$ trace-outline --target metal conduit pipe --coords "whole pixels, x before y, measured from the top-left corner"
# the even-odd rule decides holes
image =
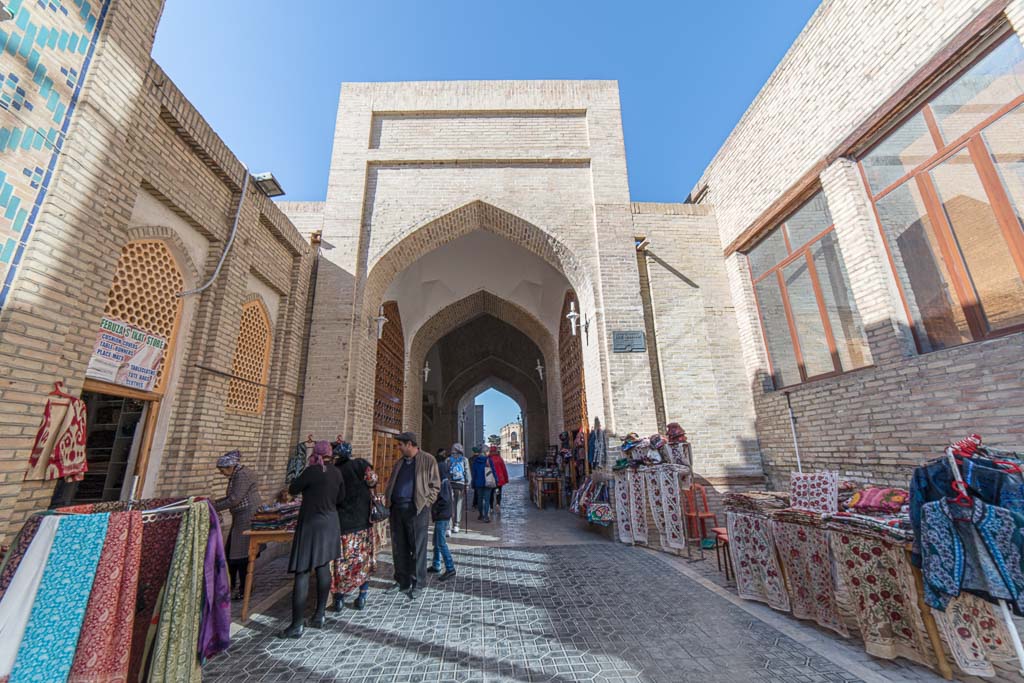
[[[210,287],[218,276],[236,237],[241,212],[250,178],[250,174],[247,167],[243,165],[244,173],[244,177],[238,203],[234,217],[231,230],[223,252],[212,275],[206,283],[197,288],[181,292],[176,295],[179,299],[187,296],[201,293]]]

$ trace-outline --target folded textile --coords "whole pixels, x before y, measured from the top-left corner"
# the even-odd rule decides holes
[[[853,512],[865,513],[880,512],[895,513],[900,511],[909,501],[909,492],[905,489],[895,488],[870,487],[860,491],[856,492],[845,505],[846,509]]]
[[[838,471],[823,471],[814,473],[804,473],[794,472],[790,474],[791,507],[820,512],[834,512],[838,510]]]
[[[832,514],[827,514],[823,516],[825,527],[831,530],[835,530],[872,535],[877,538],[900,542],[910,541],[913,537],[913,532],[908,515],[902,513],[893,515],[866,515],[848,512],[839,512]]]
[[[727,512],[727,522],[730,541],[729,548],[735,575],[739,597],[765,602],[775,609],[788,612],[792,608],[775,552],[775,545],[769,520],[754,515],[734,512]]]
[[[738,512],[761,513],[768,511],[786,508],[790,507],[790,495],[785,492],[759,491],[749,491],[747,492],[731,492],[724,495],[723,502],[724,509]]]

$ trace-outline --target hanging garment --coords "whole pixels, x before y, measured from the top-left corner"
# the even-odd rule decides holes
[[[209,528],[203,572],[204,585],[198,650],[201,664],[213,656],[228,649],[231,641],[230,635],[231,617],[230,582],[219,517],[212,502],[207,501],[209,516]]]
[[[630,496],[629,505],[633,542],[644,544],[648,543],[647,509],[645,491],[645,479],[643,474],[637,470],[628,470],[629,492]]]
[[[86,457],[86,403],[80,399],[59,398],[47,401],[29,460],[29,469],[25,476],[25,480],[40,479],[50,480],[62,478],[70,482],[82,480],[88,469]]]
[[[651,514],[658,532],[660,547],[667,547],[665,532],[664,500],[659,473],[660,467],[652,467],[648,468],[642,468],[638,471],[644,479],[644,485],[647,495]]]
[[[592,461],[592,469],[603,469],[607,464],[607,436],[606,431],[602,428],[596,427],[592,433],[594,440],[594,451]]]
[[[884,540],[837,531],[831,534],[831,545],[838,577],[849,593],[851,605],[867,652],[873,656],[886,659],[901,657],[926,666],[932,666],[924,638],[924,626],[918,605],[918,594],[914,584],[912,570],[901,544]]]
[[[58,527],[31,613],[10,676],[10,683],[23,683],[41,681],[64,681],[70,672],[85,613],[108,528],[109,513],[70,516],[62,519]]]
[[[726,514],[730,541],[729,545],[739,597],[761,601],[780,611],[790,611],[790,601],[776,557],[775,546],[769,522],[766,518],[740,513],[730,512]]]
[[[664,509],[665,531],[665,537],[669,548],[676,549],[686,549],[686,522],[682,509],[681,482],[689,478],[689,467],[669,464],[658,467],[658,472]]]
[[[41,524],[43,518],[43,514],[33,514],[25,523],[11,544],[0,566],[0,600],[3,597]]]
[[[622,543],[633,544],[633,534],[630,510],[630,489],[628,475],[626,470],[622,470],[615,473],[614,478],[614,487],[616,506],[615,510],[616,518],[616,523],[619,539]]]
[[[974,498],[970,508],[955,504],[944,498],[925,504],[922,509],[921,542],[926,603],[940,611],[963,590],[994,599],[1006,599],[1019,615],[1024,595],[1024,571],[1021,566],[1024,537],[1024,517]]]
[[[185,683],[202,680],[197,651],[197,644],[200,628],[202,596],[204,587],[204,568],[206,549],[210,533],[210,512],[206,501],[192,502],[183,516],[173,556],[156,635],[148,681],[152,683]]]
[[[56,516],[39,517],[40,523],[10,582],[10,589],[0,602],[0,680],[6,680],[12,670],[35,600],[56,535],[61,518]]]
[[[1016,657],[1011,642],[1011,638],[1001,617],[997,617],[991,605],[975,595],[964,593],[949,603],[944,613],[933,609],[933,616],[938,627],[943,634],[952,656],[965,675],[984,677],[995,677],[993,662],[1012,662]]]
[[[305,442],[299,442],[296,446],[292,455],[289,459],[286,468],[286,475],[285,486],[287,487],[296,478],[301,474],[306,465],[309,453],[309,448]]]
[[[798,618],[811,620],[845,637],[849,635],[838,608],[830,558],[829,541],[829,532],[819,528],[802,524],[772,521],[772,530],[781,563],[786,575],[793,615]]]
[[[130,641],[135,613],[135,599],[141,554],[143,525],[141,511],[110,513],[106,535],[82,625],[68,683],[92,683],[100,681],[122,681],[127,678],[130,652],[125,643]]]
[[[685,442],[680,442],[674,443],[670,442],[668,446],[669,452],[669,459],[673,464],[682,465],[692,469],[692,459],[689,444]]]
[[[791,507],[802,510],[826,513],[834,513],[838,511],[838,471],[823,471],[815,473],[790,473],[790,484]]]

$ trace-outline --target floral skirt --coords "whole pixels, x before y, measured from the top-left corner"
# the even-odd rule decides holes
[[[376,567],[376,555],[372,528],[341,536],[341,556],[333,562],[331,592],[335,594],[347,594],[355,591],[368,580]]]

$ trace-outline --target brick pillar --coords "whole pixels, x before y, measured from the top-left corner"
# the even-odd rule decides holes
[[[746,370],[748,383],[755,395],[771,389],[772,385],[769,369],[769,363],[756,306],[750,272],[744,255],[737,252],[726,258],[725,265],[731,296],[737,319],[743,360]]]

